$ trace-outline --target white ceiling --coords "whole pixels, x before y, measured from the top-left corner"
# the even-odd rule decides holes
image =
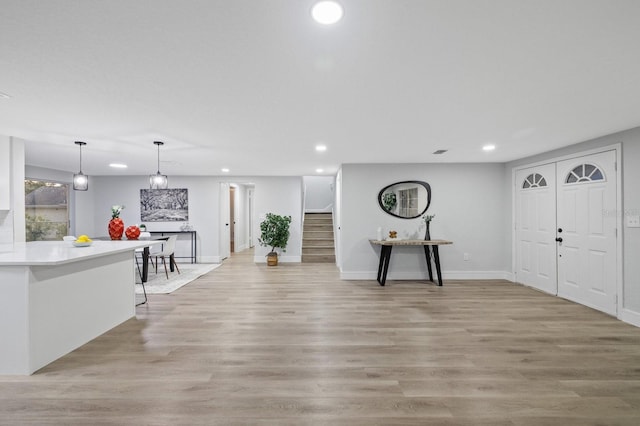
[[[46,0],[0,0],[0,91],[12,97],[0,100],[0,134],[26,139],[27,164],[69,171],[78,170],[77,139],[89,143],[83,150],[83,171],[90,175],[147,174],[156,172],[156,139],[167,143],[161,150],[161,172],[170,175],[221,175],[220,168],[229,167],[231,175],[313,175],[318,167],[333,175],[342,163],[504,162],[640,125],[640,0],[343,0],[344,20],[329,28],[311,21],[310,9],[315,0]],[[126,171],[111,169],[106,165],[113,161],[128,163]],[[480,149],[487,142],[498,146],[491,154]],[[323,154],[313,149],[319,142],[329,147]],[[433,156],[436,149],[449,149],[445,155]]]

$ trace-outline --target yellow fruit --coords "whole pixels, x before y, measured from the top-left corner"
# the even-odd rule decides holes
[[[88,242],[92,240],[86,235],[82,235],[77,238],[76,242]]]

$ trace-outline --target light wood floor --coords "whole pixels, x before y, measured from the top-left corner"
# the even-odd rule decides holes
[[[640,330],[588,308],[503,281],[446,281],[442,288],[424,282],[390,281],[382,288],[374,281],[340,281],[335,266],[328,264],[282,264],[275,268],[253,264],[251,251],[228,258],[221,267],[170,295],[151,295],[149,304],[136,309],[138,316],[28,377],[0,376],[0,424],[5,425],[368,425],[514,425],[527,426],[640,425]]]

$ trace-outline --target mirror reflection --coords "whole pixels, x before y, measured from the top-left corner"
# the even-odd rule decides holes
[[[391,184],[381,190],[378,195],[378,202],[381,208],[389,214],[396,217],[410,219],[419,217],[424,214],[430,205],[431,193],[431,189],[428,183],[421,181],[404,181]]]

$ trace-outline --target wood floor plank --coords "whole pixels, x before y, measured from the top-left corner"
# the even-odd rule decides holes
[[[640,425],[640,329],[588,308],[501,280],[447,281],[443,287],[420,281],[388,281],[384,288],[373,281],[342,281],[334,264],[281,264],[276,268],[254,263],[252,250],[234,254],[215,270],[169,295],[149,295],[149,304],[137,307],[137,316],[27,377],[0,375],[0,424],[15,425],[339,425],[531,426]]]

